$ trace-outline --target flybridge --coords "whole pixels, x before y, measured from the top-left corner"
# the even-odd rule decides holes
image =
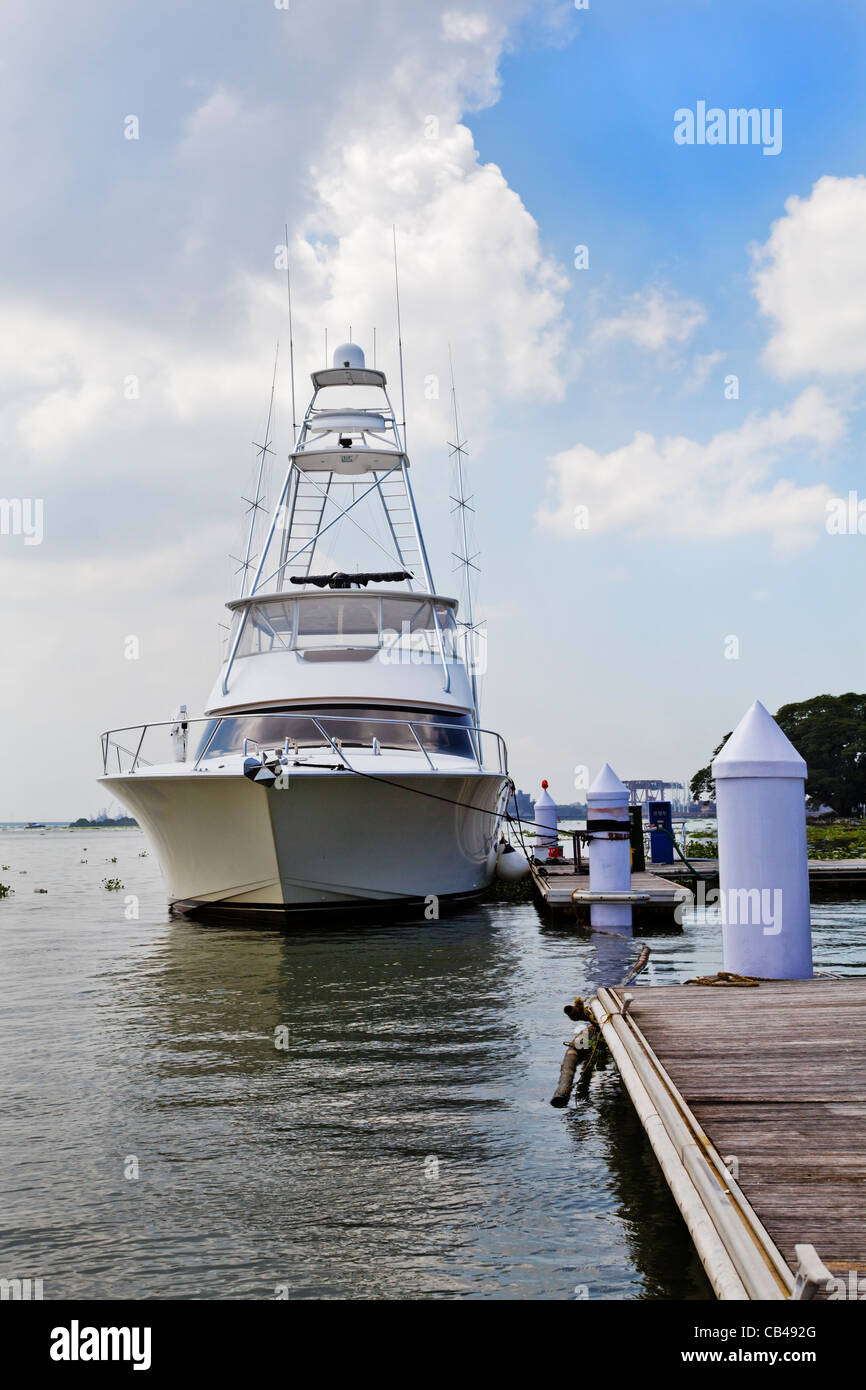
[[[273,511],[260,557],[247,588],[248,572],[254,568],[251,556],[255,509],[252,516],[239,598],[246,599],[282,592],[288,586],[350,588],[373,582],[405,583],[410,591],[435,596],[435,588],[409,478],[404,425],[398,422],[388,394],[385,372],[368,368],[361,347],[348,342],[335,349],[332,366],[312,373],[313,393],[289,458],[289,466]],[[390,565],[388,571],[333,572],[325,576],[312,574],[313,560],[323,539],[345,520],[355,527]],[[385,398],[375,406],[319,405],[320,394],[327,389],[373,387]],[[221,684],[226,695],[232,667],[244,641],[248,614],[245,609],[233,632]],[[450,688],[450,676],[437,605],[430,610],[443,670],[445,691]]]
[[[385,372],[367,368],[361,347],[350,342],[335,349],[332,367],[312,373],[313,394],[289,459],[289,466],[273,513],[264,548],[249,589],[250,596],[261,590],[281,589],[288,583],[307,583],[320,539],[346,517],[386,556],[394,570],[405,570],[411,588],[413,575],[420,570],[427,593],[435,590],[408,476],[404,426],[398,424],[387,390]],[[385,399],[376,407],[320,406],[320,392],[339,387],[375,387]],[[355,515],[363,502],[373,506],[384,523],[384,542],[372,536]],[[240,596],[246,595],[246,572]]]

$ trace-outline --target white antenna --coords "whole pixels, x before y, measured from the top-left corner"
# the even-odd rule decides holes
[[[237,557],[232,557],[240,564],[241,584],[239,597],[244,597],[247,575],[252,564],[251,548],[253,543],[257,514],[263,507],[262,485],[266,456],[274,451],[270,449],[270,434],[273,411],[279,346],[277,342],[264,441],[262,445],[254,444],[259,451],[259,465],[254,498],[249,500],[245,496],[242,500],[247,502],[250,515],[250,521],[244,559],[241,563]]]
[[[376,357],[377,348],[376,347],[376,335],[377,331],[375,325],[373,328],[373,366],[375,370],[377,364]]]
[[[458,565],[463,571],[466,601],[465,606],[466,616],[461,623],[467,636],[467,652],[476,728],[479,724],[479,700],[476,667],[476,634],[480,626],[474,622],[472,595],[472,569],[480,573],[480,567],[475,563],[480,553],[470,554],[469,541],[468,512],[474,512],[471,496],[466,497],[463,458],[467,452],[465,439],[461,440],[461,433],[457,403],[451,347],[449,343],[449,366],[455,442],[449,445],[451,457],[455,459],[457,496],[450,498],[455,504],[451,512],[459,512],[459,539],[460,553],[454,552]]]
[[[396,231],[396,225],[392,223],[395,284],[395,290],[398,336],[398,343],[401,395],[402,422],[401,427],[403,431],[403,448],[406,452],[406,420],[404,374],[399,291]]]
[[[293,449],[297,436],[297,431],[293,341],[292,303],[288,232],[287,223],[285,227],[286,247],[287,291],[289,334],[290,373],[291,383],[292,425],[293,435]]]

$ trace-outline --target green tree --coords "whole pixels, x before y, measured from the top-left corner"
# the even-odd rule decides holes
[[[808,768],[807,795],[812,805],[828,804],[840,815],[857,814],[866,801],[866,695],[850,692],[839,696],[821,695],[806,701],[782,706],[775,716],[778,723],[805,760]]]
[[[690,790],[693,801],[715,800],[715,786],[711,772],[712,761],[721,750],[727,740],[731,736],[729,731],[723,738],[711,755],[710,762],[693,776],[690,782]]]
[[[806,761],[808,770],[806,789],[808,801],[814,806],[828,804],[840,815],[857,814],[866,802],[866,694],[848,693],[839,696],[821,695],[805,701],[783,705],[775,715],[777,723]],[[711,777],[711,763],[697,772],[689,784],[695,799],[714,795],[714,784]],[[713,759],[727,740],[729,733],[713,752]]]

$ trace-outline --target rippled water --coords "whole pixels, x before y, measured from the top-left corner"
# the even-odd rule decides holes
[[[562,1004],[622,977],[637,953],[633,943],[544,926],[532,906],[490,906],[441,923],[294,933],[207,928],[168,919],[157,866],[138,831],[0,832],[0,879],[16,891],[0,904],[3,975],[3,1217],[0,1276],[44,1278],[45,1298],[270,1298],[284,1285],[290,1297],[703,1298],[711,1296],[689,1239],[615,1071],[597,1071],[586,1099],[562,1112],[549,1107],[568,1030]],[[816,966],[835,973],[862,972],[866,902],[821,905],[814,909]],[[653,937],[648,981],[665,984],[720,965],[719,928],[697,920],[678,936]],[[107,876],[123,880],[118,893],[100,886]],[[274,1046],[280,1027],[288,1028],[288,1048]]]

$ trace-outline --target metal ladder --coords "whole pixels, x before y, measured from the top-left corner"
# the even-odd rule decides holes
[[[287,519],[281,551],[281,563],[285,561],[319,533],[330,491],[333,474],[325,474],[320,485],[315,485],[299,470],[296,474],[290,503],[287,510]],[[315,552],[315,545],[310,545],[285,566],[280,579],[279,588],[288,587],[290,576],[305,578],[309,575]]]
[[[396,476],[382,483],[379,492],[390,531],[399,557],[405,568],[417,576],[423,574],[423,563],[408,497],[402,477]]]

